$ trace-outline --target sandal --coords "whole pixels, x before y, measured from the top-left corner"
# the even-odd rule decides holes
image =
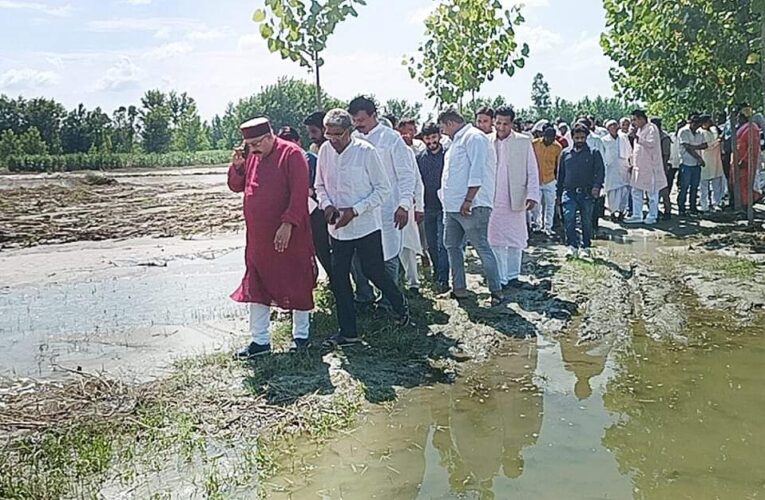
[[[336,334],[329,337],[322,342],[322,348],[327,349],[334,349],[338,347],[359,345],[363,342],[358,336],[350,337],[346,337],[341,334]]]

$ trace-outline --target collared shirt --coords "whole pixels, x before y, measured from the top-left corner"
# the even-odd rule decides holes
[[[681,129],[678,134],[680,145],[679,147],[682,164],[689,166],[697,166],[701,165],[701,162],[689,153],[683,145],[687,145],[696,146],[704,144],[704,135],[698,130],[694,133],[690,127],[690,125],[687,125]]]
[[[437,153],[432,153],[428,148],[417,156],[417,161],[420,174],[424,187],[424,206],[426,211],[441,211],[443,207],[437,192],[441,189],[441,183],[444,166],[445,152],[442,146]]]
[[[321,210],[331,205],[337,208],[353,208],[358,215],[345,227],[338,229],[333,225],[329,225],[329,232],[332,237],[339,240],[351,240],[361,238],[382,228],[381,205],[390,195],[390,185],[381,160],[375,148],[367,142],[353,137],[351,142],[343,152],[338,154],[329,142],[321,146],[318,157],[315,186]]]
[[[572,192],[581,191],[589,194],[593,188],[602,188],[604,183],[605,171],[602,157],[600,152],[591,150],[586,144],[579,152],[573,149],[563,154],[561,158],[558,172],[557,195],[559,198],[563,194],[564,190]]]
[[[407,210],[411,210],[413,202],[415,184],[416,166],[410,162],[410,157],[407,151],[408,147],[399,133],[379,122],[367,135],[358,131],[354,132],[354,136],[369,142],[375,147],[383,164],[391,186],[391,199],[385,201],[385,206],[391,209],[390,219],[392,222],[393,214],[397,208],[401,207]]]
[[[459,212],[464,202],[470,187],[480,187],[478,193],[473,201],[473,207],[485,207],[492,208],[495,188],[495,178],[496,163],[491,157],[490,152],[491,144],[487,135],[470,124],[466,124],[455,135],[449,148],[446,153],[442,181],[441,199],[446,212]]]
[[[539,169],[540,181],[540,185],[548,184],[556,179],[556,173],[563,147],[554,140],[549,146],[545,144],[543,138],[533,139],[532,145],[536,156]]]

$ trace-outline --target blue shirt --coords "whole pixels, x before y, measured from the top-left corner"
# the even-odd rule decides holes
[[[443,207],[437,192],[441,189],[441,181],[444,165],[445,152],[443,147],[436,153],[432,153],[428,148],[417,156],[417,161],[424,188],[424,205],[425,211],[441,211]]]
[[[557,187],[557,195],[560,199],[564,191],[573,192],[582,191],[589,194],[593,188],[602,188],[604,183],[605,171],[603,160],[599,151],[593,151],[586,145],[579,151],[572,149],[564,153],[561,157],[558,174]]]

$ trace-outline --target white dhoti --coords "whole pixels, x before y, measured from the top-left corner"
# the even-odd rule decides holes
[[[607,191],[606,195],[607,199],[607,207],[611,214],[618,212],[618,213],[623,214],[628,210],[629,206],[630,190],[629,186],[621,186],[621,187],[613,189]]]
[[[722,201],[725,194],[725,177],[716,177],[711,179],[702,180],[700,186],[700,200],[701,210],[706,212],[706,211],[710,210],[710,200],[711,202],[711,208],[715,209],[722,206]]]
[[[510,282],[519,278],[521,273],[522,257],[523,249],[510,247],[491,247],[496,257],[501,282],[504,287]]]
[[[252,341],[259,345],[266,345],[271,343],[270,321],[271,313],[271,307],[262,304],[254,303],[249,304],[250,322],[250,332],[252,337]],[[293,338],[298,339],[307,339],[309,336],[310,322],[310,311],[292,311],[292,330]]]

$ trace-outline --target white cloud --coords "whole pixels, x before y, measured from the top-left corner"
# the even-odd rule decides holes
[[[258,34],[249,34],[240,36],[238,40],[238,48],[239,52],[246,53],[250,53],[257,50],[261,50],[266,49],[267,45],[263,38]]]
[[[148,59],[160,61],[188,53],[192,51],[193,47],[188,42],[171,42],[148,51],[143,56]]]
[[[204,24],[196,20],[187,18],[162,17],[142,18],[134,18],[127,17],[121,18],[95,20],[88,22],[88,27],[91,31],[107,33],[150,32],[154,32],[156,37],[165,38],[176,32],[185,32],[197,30],[204,30]]]
[[[152,3],[152,0],[125,0],[127,4],[136,5],[148,5]]]
[[[70,4],[68,4],[61,6],[54,6],[42,3],[17,1],[13,0],[0,0],[0,9],[24,10],[28,10],[58,17],[65,17],[70,15],[74,9]]]
[[[20,69],[11,69],[6,71],[0,75],[0,88],[6,90],[19,90],[32,89],[54,85],[60,81],[60,76],[56,73],[49,71],[41,71],[29,68],[22,68]]]
[[[103,77],[96,83],[96,89],[102,91],[120,92],[126,90],[138,87],[143,73],[141,69],[135,65],[129,57],[123,57],[113,66],[106,71]]]
[[[193,41],[204,41],[225,38],[227,35],[225,31],[220,29],[209,29],[207,30],[198,30],[190,32],[186,35],[186,39]]]
[[[553,49],[560,47],[563,43],[563,39],[561,35],[541,26],[535,26],[523,24],[516,28],[517,41],[521,43],[528,43],[531,49],[532,57]]]
[[[407,18],[408,23],[416,25],[422,25],[426,19],[433,11],[435,7],[434,5],[420,7],[412,11]]]

